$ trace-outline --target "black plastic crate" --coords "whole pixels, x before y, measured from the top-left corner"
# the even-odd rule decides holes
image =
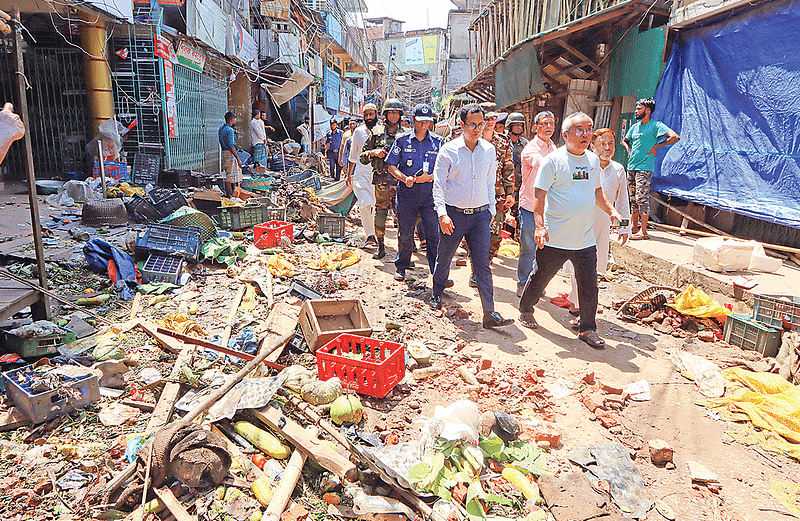
[[[183,169],[170,169],[162,171],[159,177],[159,186],[166,187],[189,188],[192,182],[192,171]]]
[[[145,263],[141,271],[144,283],[155,282],[168,282],[173,284],[177,284],[181,275],[184,261],[182,257],[151,254]]]
[[[32,365],[3,373],[3,380],[5,384],[7,396],[18,408],[36,424],[67,414],[72,411],[94,403],[100,400],[99,384],[97,376],[93,374],[89,374],[76,377],[59,376],[60,384],[58,388],[41,392],[32,392],[32,381],[37,377]]]
[[[158,224],[150,224],[145,231],[137,237],[135,248],[137,258],[141,259],[150,254],[171,255],[179,255],[189,262],[197,262],[201,243],[201,229],[195,226],[181,227]]]
[[[323,234],[327,234],[331,237],[337,238],[345,236],[345,217],[342,215],[334,213],[325,213],[319,212],[316,217],[317,229],[318,233]]]
[[[153,204],[164,219],[175,211],[184,206],[188,206],[188,202],[180,191],[181,190],[164,190],[162,189],[157,192],[154,190],[149,194]]]
[[[129,217],[136,222],[141,223],[156,221],[160,220],[162,217],[160,213],[150,200],[135,193],[125,204]]]
[[[267,221],[266,214],[267,207],[260,205],[248,205],[244,206],[224,207],[220,209],[220,213],[219,220],[220,228],[228,230],[242,230],[263,223]]]

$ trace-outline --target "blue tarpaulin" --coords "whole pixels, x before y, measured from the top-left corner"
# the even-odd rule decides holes
[[[657,107],[654,116],[679,133],[682,139],[665,153],[659,152],[652,187],[656,191],[698,203],[789,226],[800,228],[800,58],[800,40],[796,37],[800,24],[800,3],[789,1],[775,1],[709,26],[682,31],[678,34],[655,98]]]

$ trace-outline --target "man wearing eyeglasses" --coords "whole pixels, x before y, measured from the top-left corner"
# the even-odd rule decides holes
[[[606,344],[597,334],[595,321],[598,293],[596,266],[596,241],[593,230],[594,206],[598,206],[615,221],[619,222],[623,219],[604,194],[601,184],[599,157],[587,150],[592,138],[593,120],[581,111],[567,116],[562,125],[562,135],[566,144],[543,159],[534,183],[535,194],[534,213],[536,228],[534,236],[537,247],[535,269],[528,279],[520,300],[520,323],[531,329],[539,327],[533,315],[533,307],[544,293],[545,288],[568,259],[573,263],[580,304],[579,338],[593,348],[602,348]]]
[[[504,318],[494,310],[493,285],[489,256],[490,238],[490,223],[496,213],[495,188],[497,161],[494,147],[480,137],[485,125],[484,110],[475,103],[463,106],[459,114],[463,135],[441,146],[435,164],[433,174],[433,197],[441,231],[435,268],[430,306],[434,310],[442,308],[441,296],[447,285],[452,259],[463,238],[467,241],[483,312],[483,328],[491,328],[510,325],[514,320]]]
[[[553,113],[549,111],[541,111],[535,115],[533,127],[536,133],[534,137],[523,149],[521,155],[521,178],[519,193],[519,211],[520,251],[517,272],[518,279],[517,290],[517,296],[521,297],[523,290],[533,268],[536,255],[534,204],[535,198],[534,182],[540,165],[545,156],[555,151],[557,147],[551,139],[555,130],[555,118]]]

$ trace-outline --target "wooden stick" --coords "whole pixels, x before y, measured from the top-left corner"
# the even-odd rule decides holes
[[[129,320],[133,320],[136,316],[141,306],[142,294],[137,291],[132,303],[130,312],[129,316]]]
[[[183,351],[185,344],[175,339],[160,333],[159,333],[157,324],[147,321],[141,321],[137,324],[141,329],[151,336],[158,344],[162,348],[169,352],[179,354]]]
[[[800,255],[800,249],[760,242],[761,241],[755,241],[760,243],[764,248],[784,252],[793,255]],[[717,237],[721,236],[725,237],[736,238],[726,234],[722,235],[687,228],[684,232],[704,237]],[[661,223],[653,223],[652,221],[647,224],[673,231],[680,232],[681,228]],[[742,241],[747,239],[738,239]]]
[[[224,331],[222,335],[221,345],[227,346],[232,332],[232,328],[235,321],[237,312],[247,287],[246,283],[242,283],[242,284],[234,297]]]
[[[268,309],[271,310],[274,304],[273,285],[273,276],[269,270],[266,271],[266,276],[268,288],[268,293],[267,297],[268,299]]]
[[[661,200],[657,197],[653,197],[652,200],[670,210],[675,212],[682,217],[691,221],[722,236],[731,236],[724,232],[695,218],[671,205]]]
[[[292,454],[284,470],[282,478],[277,486],[262,518],[263,521],[278,521],[286,507],[301,475],[302,469],[308,456],[302,451],[296,448]],[[314,426],[309,426],[306,430],[310,437],[316,438],[318,434],[318,429]]]
[[[160,327],[156,329],[158,333],[171,336],[184,342],[215,350],[222,353],[240,358],[249,361],[256,357],[253,355],[238,351],[201,339],[180,333],[176,331]],[[285,369],[285,366],[266,360],[262,362],[269,367],[279,370]]]

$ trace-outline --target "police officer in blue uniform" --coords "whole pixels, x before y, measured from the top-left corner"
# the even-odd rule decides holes
[[[435,115],[431,107],[426,104],[420,104],[415,107],[413,114],[413,130],[397,137],[385,161],[391,174],[399,181],[396,199],[396,205],[398,225],[398,253],[395,262],[395,280],[404,280],[406,270],[411,267],[411,256],[414,245],[414,234],[417,217],[421,217],[421,224],[425,229],[427,259],[431,273],[434,271],[439,239],[439,224],[432,193],[433,183],[432,172],[439,149],[444,141],[442,137],[432,132]]]

